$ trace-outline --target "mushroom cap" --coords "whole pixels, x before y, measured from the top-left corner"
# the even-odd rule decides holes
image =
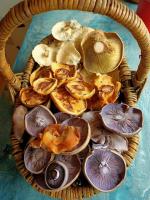
[[[63,125],[72,126],[77,127],[80,133],[80,140],[78,144],[75,148],[70,151],[64,153],[62,154],[68,155],[72,155],[76,154],[80,152],[84,149],[86,148],[89,143],[91,136],[91,130],[89,125],[85,120],[78,117],[74,117],[64,121],[62,124]]]
[[[33,82],[38,79],[41,78],[52,78],[52,72],[50,67],[49,67],[43,66],[45,67],[38,67],[30,76],[30,83],[33,87]]]
[[[104,192],[108,192],[113,190],[120,185],[123,180],[124,180],[126,172],[126,165],[124,160],[122,156],[114,151],[106,149],[107,150],[101,149],[97,150],[94,150],[91,155],[88,156],[85,161],[84,166],[84,172],[87,179],[92,186],[98,190]]]
[[[70,41],[75,39],[80,33],[81,26],[76,20],[73,20],[69,21],[62,21],[55,24],[52,28],[52,34],[54,38],[60,41]]]
[[[13,115],[13,132],[15,136],[18,140],[21,140],[25,130],[25,125],[24,120],[25,116],[28,111],[26,107],[22,105],[20,105],[16,108],[15,109]]]
[[[41,66],[50,66],[53,61],[54,63],[53,56],[53,49],[48,46],[49,45],[43,44],[37,44],[39,45],[35,46],[32,52],[32,55],[35,61],[36,62]]]
[[[49,161],[51,157],[51,154],[47,151],[43,150],[45,149],[39,148],[34,148],[29,144],[26,149],[24,153],[24,162],[25,166],[27,169],[29,171],[34,174],[39,174],[43,172]]]
[[[60,124],[64,121],[72,117],[72,116],[66,113],[60,112],[56,113],[54,115],[56,119],[58,124]]]
[[[86,70],[90,72],[95,73],[105,74],[115,70],[120,64],[122,60],[123,56],[123,52],[124,46],[123,48],[123,43],[120,38],[116,33],[104,33],[103,31],[97,30],[91,32],[84,37],[81,43],[81,45],[83,53],[83,63]]]
[[[39,133],[41,133],[44,129],[46,127],[51,124],[56,124],[57,122],[54,116],[48,108],[47,110],[47,107],[41,105],[36,107],[26,114],[25,119],[25,127],[27,132],[32,136],[37,137]]]
[[[83,112],[82,119],[86,120],[89,124],[91,129],[91,139],[92,141],[97,143],[99,140],[99,139],[103,132],[103,126],[102,121],[99,114],[99,111],[89,111],[84,113]]]
[[[90,146],[88,145],[87,147],[80,152],[79,151],[78,156],[81,161],[85,160],[85,159],[90,152],[91,150]]]
[[[33,90],[39,94],[44,95],[49,95],[57,86],[57,79],[53,78],[40,78],[36,80],[33,82]]]
[[[48,101],[48,96],[46,96],[39,94],[38,93],[34,91],[32,87],[27,87],[29,88],[22,88],[20,91],[19,96],[22,103],[23,104],[27,107],[32,108],[41,104],[46,103],[44,102]]]
[[[45,181],[48,188],[55,191],[55,190],[59,191],[57,190],[62,190],[64,185],[67,183],[68,177],[68,170],[65,164],[59,161],[54,161],[50,162],[45,171]]]
[[[126,104],[122,104],[124,103],[120,104],[109,104],[103,107],[100,113],[103,123],[106,128],[107,129],[118,134],[123,135],[121,136],[131,137],[136,134],[141,130],[143,122],[143,118],[142,111],[136,108],[132,107],[130,107]]]
[[[77,66],[81,59],[81,55],[80,54],[76,49],[73,42],[68,41],[63,43],[58,51],[56,58],[56,62],[59,63],[70,65],[72,65]]]
[[[87,108],[87,104],[85,100],[77,99],[76,99],[70,95],[68,91],[64,88],[62,87],[58,87],[60,88],[55,89],[50,95],[55,105],[59,110],[60,111],[68,114],[75,115],[79,115],[83,113],[86,109]]]
[[[94,86],[86,82],[77,80],[71,80],[73,81],[69,81],[66,85],[65,87],[68,92],[74,97],[77,99],[83,99],[83,100],[91,98],[94,94],[95,93],[95,89]]]
[[[68,179],[66,183],[63,187],[63,189],[66,189],[68,187],[78,178],[81,171],[81,164],[79,159],[77,155],[59,155],[54,158],[56,159],[54,160],[59,161],[65,164],[68,170]]]

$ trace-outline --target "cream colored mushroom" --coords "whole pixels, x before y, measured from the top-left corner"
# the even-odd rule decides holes
[[[75,66],[80,62],[81,56],[80,54],[76,49],[73,42],[64,42],[58,52],[56,58],[56,62],[59,63],[70,65],[75,65]]]
[[[62,21],[55,24],[52,28],[52,34],[54,38],[60,41],[68,41],[73,40],[80,34],[80,30],[82,26],[75,20],[70,20],[72,21]]]

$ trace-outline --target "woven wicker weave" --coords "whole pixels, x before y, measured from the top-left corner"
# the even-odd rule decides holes
[[[2,74],[8,83],[9,88],[12,99],[16,106],[20,103],[17,98],[18,91],[27,84],[34,65],[34,62],[32,58],[29,59],[27,66],[24,72],[20,74],[15,75],[12,71],[10,66],[6,59],[5,54],[5,49],[6,43],[9,37],[17,26],[18,26],[24,22],[30,20],[33,15],[46,11],[52,10],[56,10],[67,9],[88,11],[98,13],[109,16],[123,25],[130,30],[133,35],[137,41],[141,49],[141,61],[138,68],[137,72],[131,72],[128,67],[126,60],[124,58],[119,68],[119,72],[120,78],[122,85],[122,92],[124,95],[124,99],[121,100],[125,102],[130,106],[134,106],[137,100],[146,80],[150,67],[150,40],[149,33],[141,19],[132,11],[119,1],[115,0],[25,0],[21,2],[9,11],[7,15],[1,20],[0,25],[0,70]],[[52,197],[60,198],[66,200],[75,200],[81,199],[84,197],[89,197],[93,195],[98,192],[94,188],[90,187],[69,187],[68,189],[58,192],[52,192],[45,190],[41,189],[36,183],[33,177],[27,170],[24,165],[23,158],[23,151],[18,140],[17,140],[12,133],[11,137],[13,149],[13,154],[16,161],[17,168],[27,181],[30,184],[37,190]],[[124,157],[128,166],[130,165],[135,156],[136,152],[138,148],[139,140],[139,136],[135,136],[129,139],[129,148],[128,152],[124,153]]]

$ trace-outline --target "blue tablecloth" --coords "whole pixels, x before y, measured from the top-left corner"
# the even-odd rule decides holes
[[[114,31],[119,33],[125,44],[125,53],[129,64],[131,68],[135,70],[137,68],[139,61],[140,50],[136,42],[130,33],[122,26],[118,24],[109,18],[98,15],[85,12],[73,11],[53,11],[38,15],[34,17],[26,36],[21,49],[17,57],[16,61],[14,65],[14,69],[18,72],[22,70],[26,64],[28,58],[31,53],[32,49],[41,39],[49,34],[52,26],[58,21],[63,20],[73,19],[77,19],[81,24],[90,26],[94,28],[102,29],[106,31]],[[132,165],[128,170],[126,179],[122,186],[115,191],[111,193],[104,194],[100,194],[91,198],[93,200],[150,200],[150,121],[150,89],[149,91],[150,84],[150,80],[148,80],[144,90],[141,98],[138,103],[138,105],[142,110],[144,114],[144,127],[140,135],[141,140],[138,154]],[[3,200],[47,200],[51,198],[42,195],[36,191],[20,176],[15,167],[15,163],[9,151],[10,145],[9,136],[11,128],[11,124],[12,106],[6,92],[0,98],[0,199]],[[128,4],[131,9],[136,9],[136,5]]]

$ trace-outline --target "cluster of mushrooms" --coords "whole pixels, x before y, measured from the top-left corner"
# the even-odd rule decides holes
[[[122,103],[117,103],[121,88],[121,83],[109,74],[117,69],[122,60],[123,52],[123,44],[117,33],[106,33],[100,30],[95,30],[91,28],[81,26],[76,20],[65,22],[59,22],[53,26],[51,38],[49,44],[40,43],[32,50],[32,56],[36,63],[36,67],[30,77],[30,83],[28,87],[21,89],[19,96],[22,104],[15,109],[13,116],[13,131],[16,138],[23,143],[23,135],[27,134],[31,136],[26,145],[24,152],[24,163],[26,168],[34,177],[37,183],[41,188],[52,191],[59,191],[68,187],[84,176],[93,187],[100,191],[106,192],[111,191],[118,187],[124,179],[126,172],[126,163],[122,155],[123,152],[128,151],[128,138],[138,133],[142,129],[143,118],[141,110]],[[55,106],[55,112],[52,111]],[[51,110],[51,103],[53,108]]]

